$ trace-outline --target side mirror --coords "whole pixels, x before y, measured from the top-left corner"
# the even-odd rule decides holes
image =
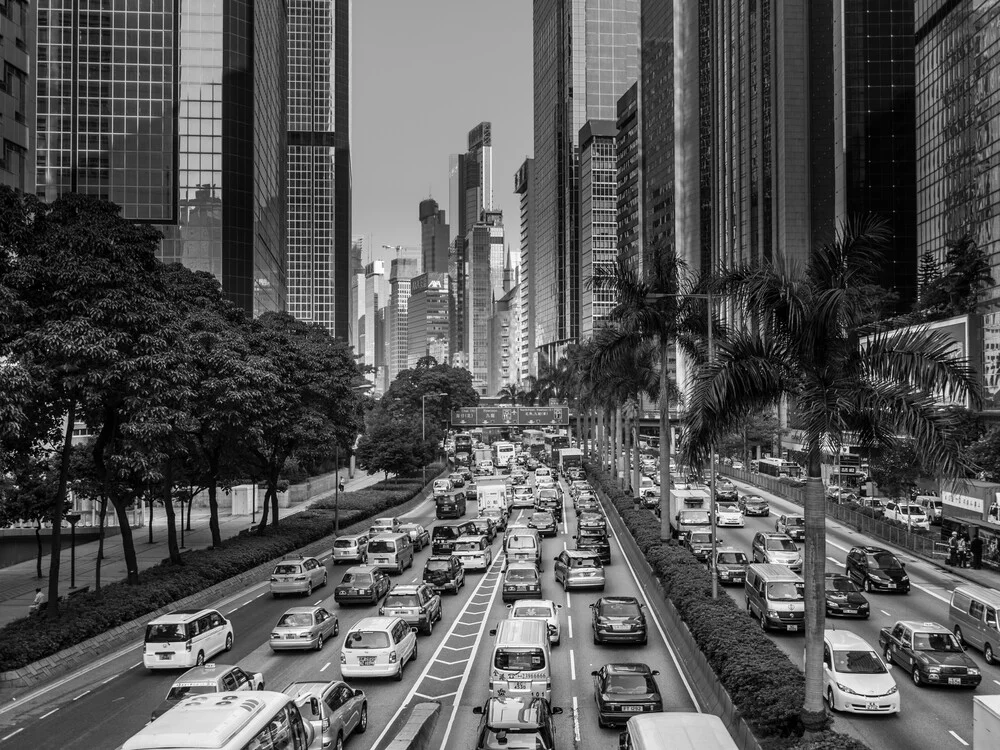
[[[620,750],[628,750],[629,746],[628,731],[624,731],[619,734],[619,741],[618,745]]]
[[[491,629],[489,632],[490,636],[496,637],[497,630],[495,629]]]
[[[552,559],[557,562],[559,561],[559,557],[557,556]]]
[[[592,676],[598,676],[599,672],[596,670],[594,670],[590,672]]]
[[[556,609],[560,609],[563,608],[563,605],[559,604],[556,604]]]
[[[311,697],[309,701],[310,710],[313,716],[320,717],[321,715],[319,701],[316,697]]]
[[[655,676],[659,675],[659,671],[657,670],[652,670],[651,674]]]
[[[415,634],[418,633],[418,629],[415,627],[411,627],[409,631]]]
[[[561,707],[552,707],[549,712],[553,715],[558,715],[563,713],[563,708]]]
[[[483,713],[483,707],[481,706],[477,706],[473,708],[473,713],[477,715],[482,715]]]

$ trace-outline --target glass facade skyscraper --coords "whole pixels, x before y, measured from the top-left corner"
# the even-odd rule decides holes
[[[634,84],[618,101],[616,148],[617,248],[620,256],[636,265],[637,269],[642,272],[641,239],[641,218],[642,212],[640,202],[641,187],[640,142],[640,122],[638,114],[638,85]]]
[[[0,4],[0,60],[4,73],[4,84],[0,89],[0,183],[24,192],[33,192],[35,173],[33,135],[30,130],[35,124],[35,96],[31,86],[32,58],[35,54],[35,24],[34,11],[26,0],[8,0]]]
[[[518,360],[521,369],[516,379],[524,383],[529,375],[537,375],[537,359],[535,351],[535,315],[536,303],[534,290],[535,260],[535,221],[534,217],[535,195],[535,183],[534,159],[528,158],[520,166],[514,178],[514,191],[520,198],[520,271],[519,279],[520,313],[518,320],[518,343],[521,351]]]
[[[196,0],[151,0],[138,6],[130,0],[107,0],[82,7],[77,0],[39,0],[35,191],[50,201],[68,192],[86,193],[117,202],[126,218],[157,225],[164,234],[160,259],[215,274],[228,298],[252,314],[285,308],[285,99],[278,87],[254,83],[286,80],[286,21],[284,0],[224,0],[210,4]]]
[[[436,272],[446,273],[448,269],[450,234],[450,229],[446,219],[446,212],[440,209],[436,200],[429,198],[422,201],[419,206],[419,217],[421,225],[421,243],[422,273]]]
[[[494,295],[494,260],[500,257],[501,287],[505,238],[502,212],[496,211],[485,211],[481,220],[470,228],[466,243],[468,257],[465,264],[465,313],[468,368],[472,374],[473,385],[482,395],[486,395],[490,362],[490,335],[489,320],[492,314],[494,301],[504,295]]]
[[[579,135],[581,153],[580,164],[581,336],[586,340],[605,322],[615,302],[614,291],[593,284],[594,278],[600,275],[608,276],[614,267],[618,253],[617,214],[617,194],[616,121],[588,121]]]

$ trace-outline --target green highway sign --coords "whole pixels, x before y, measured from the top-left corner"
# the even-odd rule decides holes
[[[451,423],[453,427],[526,426],[557,426],[569,424],[569,410],[567,406],[539,407],[491,406],[487,407],[469,407],[452,410]]]

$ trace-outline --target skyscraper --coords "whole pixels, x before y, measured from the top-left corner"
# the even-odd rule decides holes
[[[535,296],[536,346],[540,355],[553,362],[561,350],[580,336],[579,157],[579,132],[588,120],[616,120],[618,99],[638,76],[639,0],[536,0],[534,7],[534,155],[536,170],[536,230],[535,267],[532,281]]]
[[[356,355],[363,354],[363,348],[360,344],[360,338],[362,334],[361,319],[364,314],[364,283],[365,278],[363,260],[364,236],[356,236],[352,239],[350,273],[350,307],[349,311],[350,329],[349,341],[354,349]]]
[[[365,267],[364,301],[365,339],[363,364],[370,367],[376,367],[382,363],[382,356],[379,350],[382,339],[381,334],[376,338],[377,317],[378,311],[385,303],[385,270],[383,261],[377,260],[369,262]],[[369,379],[374,383],[378,383],[375,374],[368,374]]]
[[[450,236],[450,231],[444,210],[439,209],[437,201],[431,198],[421,201],[419,208],[419,217],[421,225],[421,245],[422,273],[439,272],[446,273],[448,269]]]
[[[467,328],[466,342],[469,362],[467,366],[473,376],[473,384],[482,395],[486,395],[490,362],[489,319],[492,315],[494,300],[503,296],[502,285],[500,295],[495,297],[493,285],[493,261],[498,255],[501,259],[501,280],[504,245],[504,229],[502,212],[496,211],[484,211],[481,221],[475,223],[469,231],[466,243],[468,250],[465,299],[465,317]]]
[[[318,323],[335,336],[349,340],[351,334],[350,301],[351,279],[350,76],[351,0],[288,0],[288,135],[287,156],[288,186],[288,311],[298,319]]]
[[[492,145],[491,122],[482,122],[468,133],[468,151],[465,155],[465,178],[464,183],[465,197],[465,214],[466,228],[481,219],[483,212],[493,210]]]
[[[593,283],[596,277],[610,275],[618,256],[617,213],[617,170],[616,145],[617,127],[615,121],[591,120],[580,131],[580,237],[581,299],[580,334],[583,339],[589,338],[606,320],[615,302],[614,291]]]
[[[34,192],[34,152],[33,133],[29,130],[35,125],[35,99],[32,75],[32,58],[35,54],[35,22],[34,11],[26,0],[14,0],[5,4],[5,12],[0,13],[0,62],[4,70],[4,84],[0,93],[0,183],[24,192]]]
[[[53,200],[68,192],[85,193],[115,201],[128,219],[157,225],[164,234],[160,259],[213,273],[221,281],[224,294],[248,313],[285,309],[286,183],[286,97],[275,81],[286,81],[286,8],[284,0],[228,0],[218,3],[183,3],[179,0],[156,0],[138,6],[130,0],[109,0],[85,9],[75,0],[51,0],[38,11],[37,140],[35,190],[42,199]]]
[[[451,154],[449,158],[449,210],[448,214],[450,221],[449,230],[449,243],[452,247],[456,238],[464,238],[466,228],[465,205],[465,153]]]
[[[449,316],[449,277],[447,273],[429,272],[414,277],[410,283],[410,295],[408,305],[408,348],[407,367],[412,369],[422,357],[433,356],[440,363],[445,363],[448,358]]]
[[[486,395],[495,396],[504,385],[516,382],[516,370],[515,366],[516,350],[513,337],[515,309],[517,302],[517,287],[511,289],[496,302],[489,320],[490,340],[490,363],[486,388]]]
[[[616,145],[616,157],[617,241],[618,252],[621,257],[635,264],[641,274],[643,268],[641,224],[642,209],[640,200],[642,179],[640,140],[640,120],[638,114],[638,85],[634,84],[618,101],[618,109]]]
[[[411,293],[411,279],[419,273],[420,260],[416,258],[399,257],[392,260],[389,279],[389,296],[386,314],[386,338],[388,355],[386,359],[387,375],[387,383],[391,384],[399,372],[407,368],[409,352],[408,331],[408,305]]]
[[[535,354],[535,301],[534,294],[535,272],[535,228],[534,211],[535,201],[534,188],[535,176],[533,159],[529,158],[522,163],[514,177],[514,192],[520,196],[520,264],[521,268],[519,281],[520,309],[517,338],[521,353],[519,360],[520,370],[517,379],[522,382],[530,375],[537,375],[537,358]]]

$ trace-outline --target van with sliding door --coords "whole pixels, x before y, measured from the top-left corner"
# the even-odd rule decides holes
[[[752,564],[748,566],[744,585],[747,612],[760,623],[761,629],[766,631],[772,628],[789,632],[804,632],[804,583],[802,578],[786,566],[774,564]]]
[[[496,629],[489,632],[495,639],[491,655],[489,685],[491,697],[518,696],[551,699],[551,679],[550,650],[547,624],[544,620],[524,619],[508,619],[500,622]]]

